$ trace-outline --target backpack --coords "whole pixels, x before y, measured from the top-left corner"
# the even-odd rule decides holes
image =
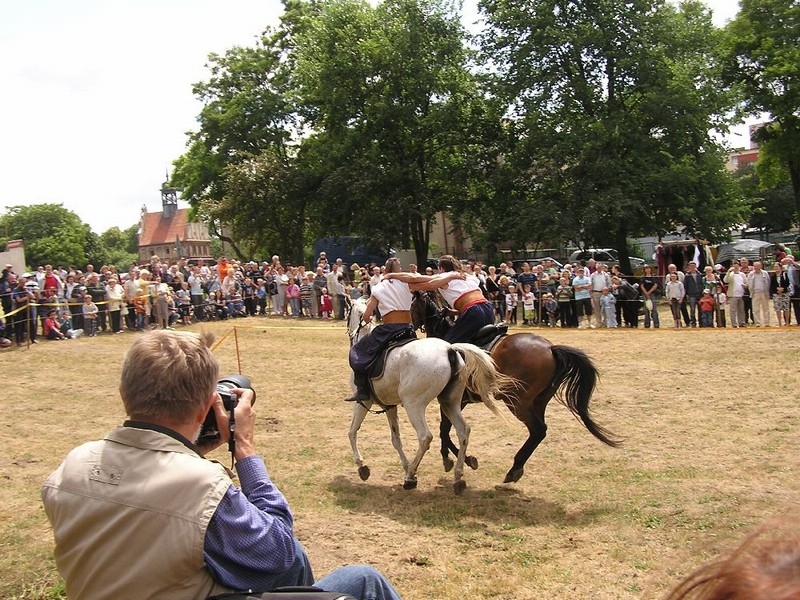
[[[269,295],[273,296],[278,294],[278,288],[277,284],[274,279],[269,282],[267,286],[267,290]]]

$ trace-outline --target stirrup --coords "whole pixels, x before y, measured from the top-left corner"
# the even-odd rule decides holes
[[[343,399],[346,402],[365,402],[371,400],[370,394],[361,390],[357,390],[351,397]]]

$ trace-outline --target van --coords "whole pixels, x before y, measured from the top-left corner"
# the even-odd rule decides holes
[[[585,250],[577,250],[572,253],[569,258],[569,262],[573,264],[582,260],[587,261],[592,258],[598,263],[602,263],[609,267],[615,264],[619,264],[618,254],[616,250],[607,248],[601,249],[590,248]],[[646,264],[645,260],[638,257],[629,256],[630,264],[631,268],[634,273],[640,272]]]

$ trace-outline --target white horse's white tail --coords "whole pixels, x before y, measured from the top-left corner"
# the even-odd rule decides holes
[[[481,398],[484,404],[496,415],[501,416],[495,402],[495,396],[505,384],[506,378],[497,371],[494,361],[487,353],[473,344],[465,343],[455,343],[451,346],[461,353],[465,363],[463,367],[467,390]]]

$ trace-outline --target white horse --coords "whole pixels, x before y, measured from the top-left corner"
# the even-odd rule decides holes
[[[429,448],[433,437],[425,417],[427,405],[437,397],[442,410],[452,422],[458,435],[459,450],[454,471],[454,492],[459,495],[464,489],[463,472],[470,430],[461,412],[461,402],[465,391],[481,399],[492,412],[500,414],[494,403],[494,396],[504,381],[488,354],[471,344],[450,344],[438,338],[423,338],[390,350],[386,358],[383,374],[371,380],[371,401],[362,403],[354,403],[352,420],[349,431],[350,443],[360,478],[366,482],[371,473],[358,448],[357,437],[361,425],[374,402],[385,410],[390,426],[392,443],[399,456],[405,472],[403,489],[414,489],[417,484],[417,470],[424,455]],[[404,453],[399,431],[397,408],[403,405],[416,432],[419,445],[413,460],[409,461]],[[372,323],[362,327],[361,322],[366,306],[365,299],[358,299],[353,302],[348,321],[348,333],[352,345],[372,329]]]

